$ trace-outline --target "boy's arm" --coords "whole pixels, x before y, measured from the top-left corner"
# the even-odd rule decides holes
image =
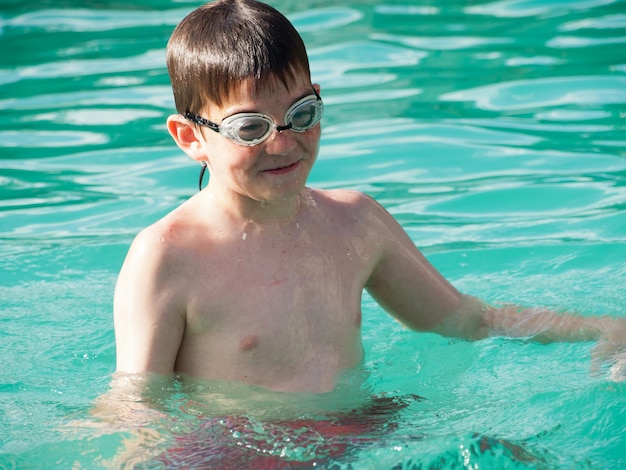
[[[116,342],[117,372],[138,373],[152,373],[168,375],[173,373],[179,347],[181,343],[185,326],[185,315],[184,304],[179,301],[181,287],[173,277],[171,266],[168,262],[167,245],[159,241],[157,236],[148,229],[140,234],[133,243],[122,268],[116,286],[114,302],[114,321]]]
[[[617,350],[626,348],[626,318],[598,317],[584,317],[571,314],[563,314],[545,309],[526,309],[514,306],[493,307],[473,297],[462,294],[443,278],[421,253],[393,217],[373,201],[371,211],[379,229],[378,252],[371,275],[366,285],[368,292],[390,313],[413,330],[434,332],[447,336],[472,340],[494,335],[516,337],[529,337],[542,342],[565,341],[588,341],[601,339],[610,349]]]

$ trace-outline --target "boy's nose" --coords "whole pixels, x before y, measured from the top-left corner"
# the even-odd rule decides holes
[[[294,132],[288,129],[279,129],[274,129],[272,133],[266,142],[266,149],[267,153],[279,155],[286,155],[297,146],[296,136]]]

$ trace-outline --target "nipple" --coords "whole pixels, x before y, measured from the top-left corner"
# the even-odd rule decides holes
[[[241,350],[246,351],[253,349],[258,346],[258,337],[255,335],[251,335],[244,337],[240,342],[240,346]]]

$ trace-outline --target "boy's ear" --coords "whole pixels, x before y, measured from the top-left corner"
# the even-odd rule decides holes
[[[319,84],[315,83],[313,85],[314,90],[316,91],[318,95],[321,93],[321,88]]]
[[[200,132],[195,125],[180,114],[173,114],[168,117],[166,123],[167,129],[170,134],[178,146],[190,157],[195,160],[200,161],[207,160],[203,145],[203,141],[199,139]]]

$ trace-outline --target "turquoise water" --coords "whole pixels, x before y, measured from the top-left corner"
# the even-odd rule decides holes
[[[207,451],[193,454],[199,469],[226,460],[289,467],[297,460],[323,468],[626,468],[626,382],[613,382],[605,369],[591,373],[592,343],[542,345],[494,338],[470,344],[406,331],[366,298],[364,302],[365,393],[391,397],[407,405],[367,435],[315,436],[263,419],[263,413],[287,406],[317,419],[322,405],[344,397],[349,385],[327,397],[278,396],[205,384],[196,388],[175,383],[159,404],[163,414],[136,428],[105,425],[89,413],[96,399],[108,389],[114,367],[112,296],[117,273],[134,234],[195,193],[199,168],[176,148],[165,130],[164,119],[174,109],[164,65],[164,46],[175,24],[200,2],[166,0],[117,2],[65,0],[38,2],[36,9],[18,0],[3,0],[0,15],[0,364],[0,468],[102,468],[133,438],[139,450],[165,451],[190,433]],[[319,161],[311,177],[311,186],[356,188],[372,195],[392,212],[431,261],[461,290],[493,302],[504,301],[576,311],[586,315],[625,315],[626,248],[626,2],[606,0],[506,0],[494,2],[367,0],[289,2],[271,2],[291,18],[309,46],[314,80],[320,83],[327,106]],[[222,422],[204,429],[202,415],[216,398],[236,398],[240,392],[263,395],[243,426],[236,431]],[[154,461],[143,468],[160,468]]]

